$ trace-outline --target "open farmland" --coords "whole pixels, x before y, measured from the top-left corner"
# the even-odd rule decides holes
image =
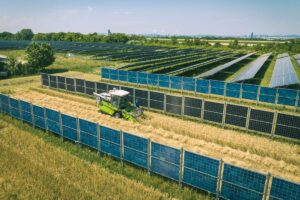
[[[13,87],[14,83],[12,80],[8,83],[1,86],[1,91],[7,91],[7,87],[13,97],[25,100],[41,106],[46,106],[50,108],[55,109],[73,116],[77,116],[112,127],[122,129],[130,132],[171,146],[180,147],[199,153],[217,158],[221,158],[226,162],[234,164],[263,172],[270,172],[275,175],[286,178],[290,180],[299,181],[300,173],[299,169],[300,163],[299,154],[300,150],[298,145],[296,145],[259,136],[246,134],[231,130],[226,130],[210,125],[188,121],[151,112],[145,113],[148,117],[140,123],[133,123],[98,113],[94,100],[87,98],[46,89],[39,86],[39,80],[35,77],[33,83],[27,87]],[[84,75],[91,79],[95,75]],[[74,72],[68,75],[76,75]],[[77,76],[83,77],[77,73]],[[21,81],[16,79],[19,83]]]

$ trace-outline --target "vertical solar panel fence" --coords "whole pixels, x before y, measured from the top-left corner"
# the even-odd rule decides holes
[[[207,101],[205,101],[204,104],[204,114],[203,119],[212,122],[222,124],[223,120],[223,114],[224,104],[220,103],[213,102]]]
[[[277,177],[273,177],[272,179],[272,183],[270,193],[270,200],[280,200],[284,199],[291,200],[296,200],[300,199],[300,184],[298,183],[291,182]]]
[[[225,163],[224,165],[222,181],[221,193],[221,197],[232,200],[238,200],[242,199],[247,200],[258,200],[263,199],[267,177],[265,174],[259,173],[238,167]]]
[[[54,110],[47,108],[45,108],[46,126],[46,130],[56,134],[59,135],[61,135],[61,129],[60,122],[61,124],[60,117],[60,113]]]
[[[49,82],[50,80],[49,86],[52,88],[57,88],[57,76],[49,75]]]
[[[97,125],[96,123],[81,119],[79,119],[79,127],[80,143],[85,145],[94,149],[98,149],[98,138]]]
[[[120,159],[121,157],[121,134],[120,130],[115,130],[101,125],[100,128],[100,151],[109,155],[116,158]]]
[[[43,108],[21,100],[17,100],[6,95],[0,94],[0,112],[33,125],[51,133],[91,148],[103,153],[111,156],[121,161],[123,160],[134,165],[177,182],[194,188],[214,194],[223,199],[244,199],[248,200],[263,199],[279,200],[283,199],[296,200],[300,199],[300,184],[269,175],[242,168],[223,162],[223,161],[188,151],[183,149],[179,149],[161,144],[139,136],[104,126],[88,120],[73,117],[48,108]],[[281,124],[277,124],[276,130],[287,130],[291,127],[299,129],[299,118],[290,118],[290,116],[279,113],[277,119],[281,121]],[[241,108],[228,104],[227,107],[228,114],[237,117],[244,117],[246,112],[246,108]],[[269,114],[251,110],[254,113],[251,119],[265,122],[270,120]],[[185,111],[187,106],[195,107],[196,108],[203,104],[194,99],[189,99],[185,98]],[[156,94],[155,100],[161,99],[160,94]],[[274,133],[279,135],[285,131]],[[207,107],[214,106],[219,106],[211,104]],[[262,116],[260,119],[256,116]]]
[[[148,154],[149,146],[147,145],[150,145],[148,140],[144,138],[133,135],[129,133],[124,132],[123,134],[124,152],[124,160],[128,162],[136,165],[143,168],[147,169],[148,167]]]
[[[57,76],[57,82],[58,80],[57,88],[60,89],[64,89],[62,90],[66,89],[66,78],[65,77]]]
[[[225,126],[226,125],[233,126],[267,134],[271,136],[277,136],[295,139],[299,139],[299,116],[287,114],[278,113],[278,120],[276,112],[254,109],[242,106],[226,103],[222,103],[204,100],[197,97],[177,96],[151,90],[143,90],[128,86],[121,86],[117,84],[109,84],[101,82],[93,82],[77,79],[65,78],[66,86],[66,90],[73,92],[73,89],[79,93],[91,96],[94,91],[99,93],[114,89],[122,89],[129,92],[129,100],[133,103],[142,107],[164,112],[178,116],[183,116],[215,123]],[[227,95],[238,97],[238,91],[243,98],[253,100],[260,98],[270,102],[278,99],[278,104],[285,102],[291,105],[298,102],[298,98],[293,90],[287,90],[268,88],[260,88],[257,86],[244,84],[238,85],[235,83],[227,83],[223,85],[216,81],[213,89],[209,84],[209,81],[203,80],[197,80],[203,83],[200,89],[198,84],[195,89],[208,90],[215,89],[214,93],[223,92]],[[42,74],[41,79],[43,85],[44,80],[50,80],[49,75]],[[63,81],[58,77],[52,76],[52,80]],[[59,85],[62,83],[58,83],[53,82],[53,85]],[[237,88],[241,88],[240,92]],[[4,110],[8,108],[3,107]],[[167,83],[171,84],[171,81]],[[154,80],[159,80],[155,78]]]
[[[175,148],[166,146],[158,143],[152,142],[151,145],[151,172],[158,174],[176,181],[179,181],[180,171],[180,150]]]
[[[225,124],[241,127],[246,128],[248,112],[248,107],[240,106],[229,104],[227,104],[226,107],[226,113],[225,120]]]
[[[300,141],[300,116],[293,116],[281,113],[278,113],[277,116],[277,120],[275,132],[275,135],[277,135],[290,138],[299,139]]]
[[[262,132],[267,134],[271,134],[272,132],[273,123],[274,117],[274,113],[272,112],[262,110],[252,109],[251,108],[250,114],[250,118],[248,130],[253,130],[258,132]]]
[[[284,88],[278,89],[272,88],[255,85],[240,83],[227,83],[222,81],[198,79],[186,77],[172,76],[167,75],[163,74],[150,74],[139,72],[118,70],[105,68],[101,68],[101,77],[105,79],[116,81],[121,81],[140,85],[160,87],[161,88],[185,91],[190,92],[195,92],[199,94],[211,94],[226,97],[233,98],[237,98],[254,101],[276,105],[294,106],[295,108],[300,107],[299,95],[299,90],[283,89]],[[45,85],[47,85],[47,81],[45,81]]]
[[[184,164],[183,183],[194,187],[203,190],[207,191],[211,193],[215,194],[219,191],[217,191],[218,182],[219,170],[220,160],[218,160],[208,157],[197,154],[191,152],[185,151],[184,154]]]

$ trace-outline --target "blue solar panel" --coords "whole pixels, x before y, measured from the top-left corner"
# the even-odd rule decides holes
[[[44,111],[43,108],[35,105],[33,105],[33,112],[35,116],[42,117],[43,119],[44,115]]]
[[[87,133],[91,134],[95,136],[97,136],[97,125],[96,123],[81,119],[79,119],[80,131],[83,131]]]
[[[182,77],[183,85],[183,90],[194,91],[195,91],[195,79],[192,78]]]
[[[209,80],[197,80],[197,86],[196,84],[197,89],[196,87],[197,92],[201,93],[205,93],[205,94],[209,93]]]
[[[48,109],[50,108],[45,108],[46,110],[46,115],[47,119],[49,119],[56,122],[59,122],[59,112],[58,112],[54,110]]]
[[[276,177],[273,177],[270,194],[270,199],[275,200],[282,200],[280,199],[289,200],[299,200],[300,198],[300,184],[290,182]]]
[[[146,73],[138,73],[138,83],[141,84],[147,84],[148,82],[148,74]]]
[[[10,106],[16,109],[19,109],[19,104],[18,100],[14,99],[15,98],[10,98],[9,102],[10,100]]]
[[[96,149],[98,148],[98,145],[97,136],[81,131],[80,134],[80,141],[81,143],[93,148]]]
[[[171,87],[172,89],[176,89],[181,90],[182,88],[182,77],[172,76],[170,78],[171,83]]]
[[[21,115],[22,120],[32,124],[32,116],[30,112],[23,111],[22,110]]]
[[[59,123],[56,122],[48,119],[47,121],[47,125],[48,131],[55,133],[59,135],[60,135],[60,130]]]
[[[118,144],[120,144],[120,131],[109,128],[108,127],[100,126],[100,138],[108,141],[111,142]]]
[[[148,84],[151,85],[158,86],[159,85],[159,81],[158,80],[159,76],[156,74],[148,74]]]
[[[167,161],[173,163],[177,165],[179,165],[180,161],[180,150],[170,147],[160,144],[152,142],[152,146],[151,148],[152,152],[152,156],[157,158],[163,161]]]
[[[128,79],[128,72],[127,71],[119,70],[119,80],[122,81],[127,81]]]
[[[148,153],[148,140],[144,138],[139,137],[125,132],[123,134],[124,142],[124,146],[144,153]]]
[[[169,81],[170,77],[166,75],[159,75],[159,86],[162,87],[169,88],[170,84],[169,86]]]
[[[20,100],[20,106],[22,111],[25,111],[30,113],[31,111],[31,107],[30,103]]]
[[[100,151],[104,153],[108,154],[114,157],[120,158],[122,156],[120,156],[121,154],[120,145],[118,145],[114,143],[108,142],[110,141],[102,140],[101,138],[100,145]]]
[[[179,180],[179,166],[177,165],[172,164],[152,157],[151,164],[151,171],[152,171],[163,176],[170,178],[174,180]]]
[[[76,141],[78,140],[77,135],[77,130],[73,128],[70,128],[66,126],[63,126],[63,137],[71,140]]]
[[[128,81],[132,83],[137,83],[138,82],[137,73],[138,72],[128,71]]]

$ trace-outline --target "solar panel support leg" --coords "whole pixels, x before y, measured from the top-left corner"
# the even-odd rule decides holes
[[[272,126],[271,134],[271,138],[274,138],[275,131],[277,122],[278,112],[276,111],[275,110],[274,115]]]
[[[295,103],[295,109],[294,109],[296,113],[299,103],[299,97],[300,93],[298,89],[296,98]]]
[[[183,148],[184,147],[181,147],[180,152],[180,159],[179,174],[179,186],[180,190],[182,188],[182,184],[184,172],[184,156],[185,152]]]
[[[247,133],[249,130],[250,116],[251,111],[251,107],[248,107],[247,113],[246,124],[246,128],[245,126]]]
[[[266,177],[266,179],[264,187],[263,200],[268,200],[270,198],[270,194],[272,181],[272,176],[269,172]]]
[[[48,125],[47,120],[46,109],[47,108],[43,107],[43,115],[44,117],[45,129],[48,134]]]
[[[77,141],[76,141],[79,146],[81,146],[80,141],[81,140],[80,137],[80,126],[79,119],[77,116],[76,120],[77,134]]]
[[[35,120],[34,116],[33,107],[32,103],[30,103],[30,109],[32,120],[32,124],[34,128],[35,126]]]
[[[216,195],[216,199],[220,199],[220,195],[222,186],[223,172],[224,165],[224,161],[221,159],[219,162],[218,177],[217,188]]]
[[[100,126],[98,122],[96,126],[97,130],[97,151],[98,155],[100,155],[101,149],[101,148],[100,141],[101,143],[100,137],[100,133],[101,135],[100,130]]]
[[[148,147],[147,148],[148,152],[147,165],[148,171],[148,175],[151,176],[151,162],[152,152],[151,154],[152,148],[151,140],[152,139],[148,138]]]
[[[225,101],[223,110],[222,123],[222,128],[224,128],[225,124],[226,116],[227,108],[227,104]]]
[[[64,141],[63,133],[62,120],[61,112],[59,112],[59,126],[60,132],[61,140]]]
[[[120,154],[120,158],[121,166],[123,166],[124,151],[124,136],[122,135],[124,135],[122,130],[120,130],[120,152],[121,150]]]

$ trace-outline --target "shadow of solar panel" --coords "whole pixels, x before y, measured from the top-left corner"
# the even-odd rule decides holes
[[[100,148],[102,153],[103,152],[114,157],[119,158],[120,158],[121,152],[120,145],[110,142],[106,140],[101,139],[100,144]]]
[[[80,132],[81,131],[83,131],[92,135],[97,136],[97,125],[96,123],[81,119],[79,119]]]
[[[48,79],[42,79],[42,85],[47,86],[49,86],[49,82]]]
[[[96,84],[97,88],[97,93],[100,93],[108,91],[107,90],[107,84],[105,83],[96,83],[97,85]]]
[[[212,102],[206,101],[204,103],[204,109],[207,111],[211,111],[221,113],[223,113],[224,104]]]
[[[95,88],[95,82],[87,81],[85,81],[85,86],[88,88],[90,88],[94,90]]]
[[[249,123],[249,129],[251,130],[267,133],[271,133],[272,128],[272,124],[271,123],[261,122],[263,121],[250,120]]]
[[[46,118],[56,122],[59,122],[59,112],[56,111],[48,108],[45,108],[46,112]]]
[[[79,79],[75,79],[76,83],[76,86],[80,86],[84,87],[84,84],[85,80]]]
[[[179,180],[179,166],[168,162],[163,161],[153,157],[151,157],[151,171],[161,175],[177,181]]]
[[[87,133],[83,131],[80,131],[80,141],[81,143],[95,149],[99,148],[98,147],[97,136]]]
[[[120,144],[120,131],[109,128],[108,127],[100,126],[100,138],[116,144]]]
[[[223,176],[223,180],[227,182],[232,183],[241,187],[247,188],[255,191],[261,193],[263,193],[266,179],[266,175],[252,171],[235,166],[225,163],[224,166]]]
[[[108,90],[120,89],[120,86],[116,85],[110,85],[108,84],[107,86]]]
[[[222,123],[223,114],[219,113],[212,112],[208,111],[204,111],[204,120],[210,121],[218,123]]]
[[[282,125],[278,124],[277,123],[275,131],[275,135],[279,135],[285,137],[296,139],[300,139],[300,128],[287,126]]]
[[[159,85],[158,76],[157,74],[148,74],[148,84],[151,85],[158,86]]]
[[[282,178],[273,177],[270,193],[270,199],[275,200],[283,199],[296,200],[300,199],[300,185],[296,183],[291,182],[281,179]]]
[[[280,113],[278,113],[277,120],[277,124],[285,125],[289,126],[296,127],[300,128],[300,116],[294,116],[286,114]]]
[[[169,82],[170,77],[166,75],[159,75],[159,86],[162,87],[169,88],[170,87]]]
[[[261,110],[251,109],[250,115],[250,119],[266,122],[273,123],[274,113],[272,112],[265,111]]]
[[[209,93],[209,80],[197,80],[196,91],[200,93],[205,93],[205,94]]]
[[[77,135],[77,130],[75,129],[64,126],[63,127],[63,137],[68,139],[71,140],[76,141],[78,140]]]
[[[60,128],[59,123],[56,122],[51,120],[47,119],[47,127],[48,131],[52,132],[53,133],[60,135]]]

